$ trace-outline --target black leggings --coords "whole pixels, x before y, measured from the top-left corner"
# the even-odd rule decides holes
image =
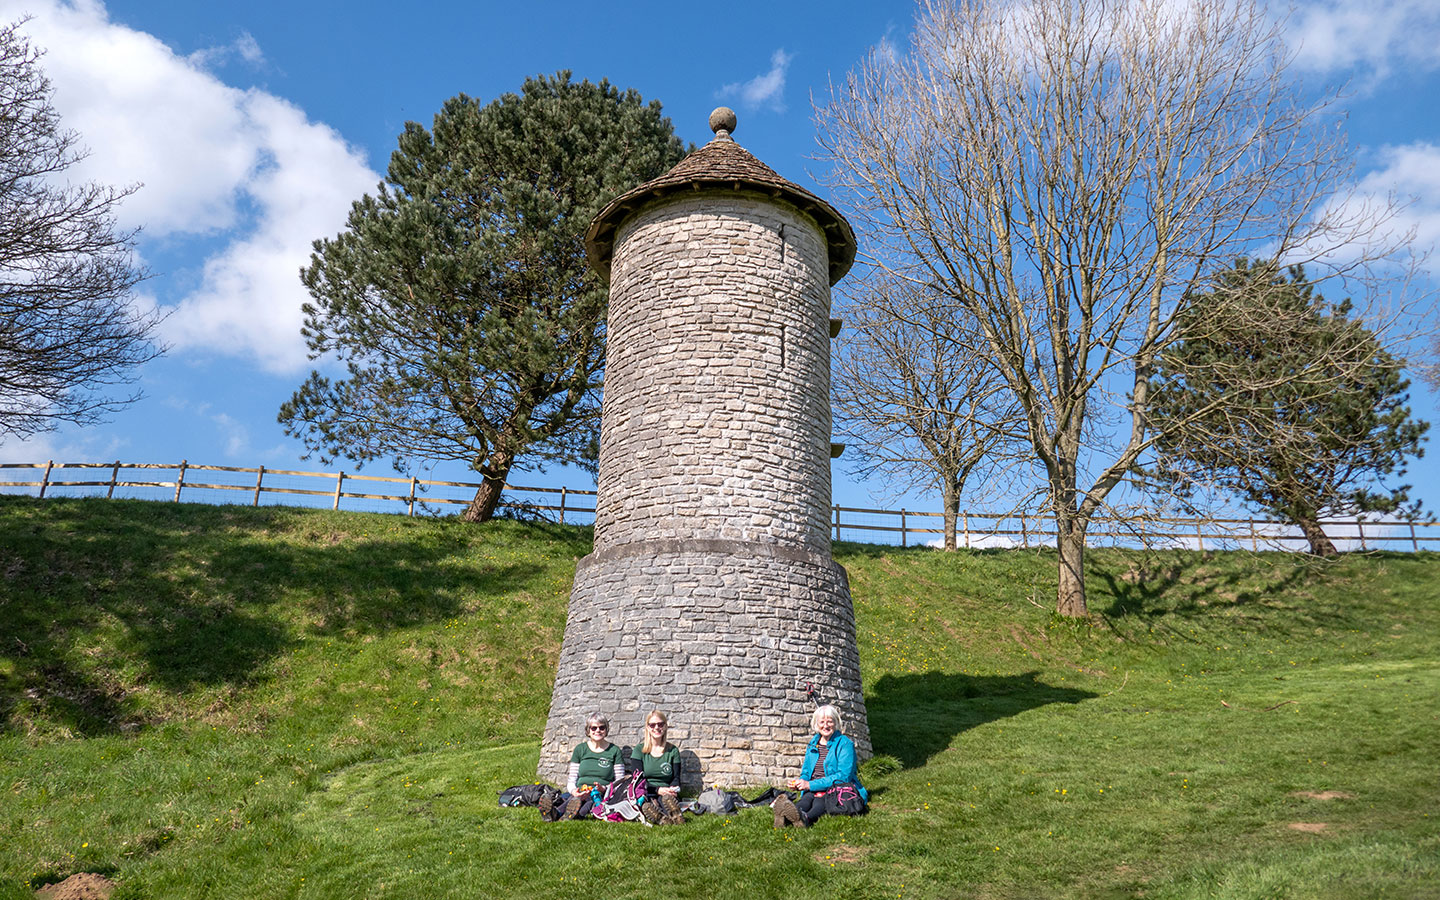
[[[825,806],[824,797],[812,791],[803,791],[795,804],[797,809],[807,825],[812,824],[825,813]]]

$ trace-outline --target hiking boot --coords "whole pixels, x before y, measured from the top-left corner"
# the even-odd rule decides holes
[[[560,814],[554,809],[559,796],[548,791],[542,793],[538,801],[538,805],[542,821],[547,822],[553,822],[557,820]]]
[[[654,825],[659,824],[663,821],[662,814],[659,803],[652,798],[647,797],[639,807],[640,812],[645,822],[649,825]]]
[[[788,825],[804,827],[806,824],[798,809],[788,796],[782,793],[775,800],[772,804],[775,816],[774,827],[782,828]]]
[[[683,813],[679,801],[673,794],[661,793],[658,797],[658,804],[661,815],[660,820],[661,824],[674,825],[684,823]]]
[[[583,795],[578,793],[570,797],[566,803],[561,814],[557,821],[565,821],[574,820],[579,813],[584,801]]]

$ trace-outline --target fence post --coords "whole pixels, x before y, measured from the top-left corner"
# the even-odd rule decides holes
[[[1357,517],[1356,524],[1362,551],[1367,549],[1365,540],[1365,536],[1363,528],[1363,521]]]
[[[1415,527],[1415,523],[1411,520],[1409,527],[1412,540],[1412,549],[1417,552],[1419,550]]]
[[[345,474],[342,469],[337,475],[337,481],[332,508],[332,510],[338,511],[338,510]]]
[[[902,547],[908,546],[907,540],[908,536],[906,528],[906,511],[903,507],[900,511],[901,527],[902,543]]]
[[[180,502],[180,498],[184,483],[184,477],[188,464],[188,460],[182,460],[178,471],[174,501],[176,503]]]
[[[1022,537],[1023,548],[1028,549],[1028,526],[1025,514],[1021,514],[1020,518]],[[1058,536],[1057,538],[1057,546],[1058,544]]]
[[[412,475],[408,500],[408,515],[413,518],[414,515],[414,508],[417,479]]]
[[[565,522],[566,505],[567,491],[567,487],[562,485],[560,503],[560,513],[559,520],[562,526]]]
[[[43,475],[38,498],[43,499],[48,488],[48,483],[51,472],[54,465],[53,460],[48,460]]]
[[[971,548],[970,530],[968,524],[968,510],[962,514],[965,537],[965,546],[967,550]]]
[[[257,474],[257,479],[254,491],[252,505],[254,507],[258,507],[258,503],[262,489],[263,477],[266,468],[262,464],[259,468]]]
[[[1252,552],[1258,552],[1258,540],[1255,527],[1255,520],[1251,519],[1248,522],[1252,545]]]
[[[120,466],[120,461],[116,460],[112,467],[112,474],[107,493],[107,499],[113,498],[113,494],[118,477],[118,470]]]
[[[1205,551],[1204,540],[1204,536],[1202,528],[1202,519],[1197,517],[1195,523],[1197,534],[1197,543],[1199,551],[1203,553]]]
[[[833,508],[834,510],[834,538],[836,541],[840,540],[840,508],[837,503]]]

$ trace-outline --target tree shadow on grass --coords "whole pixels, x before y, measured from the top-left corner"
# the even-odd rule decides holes
[[[1353,627],[1347,607],[1309,602],[1306,586],[1328,577],[1334,562],[1288,553],[1249,553],[1233,551],[1218,554],[1178,551],[1145,557],[1129,554],[1124,572],[1113,566],[1087,564],[1087,577],[1092,587],[1092,605],[1122,639],[1126,624],[1140,625],[1148,631],[1164,631],[1185,641],[1193,621],[1221,616],[1245,621],[1251,629],[1284,635],[1317,627]]]
[[[0,732],[43,720],[81,736],[131,731],[145,723],[126,693],[139,683],[178,694],[190,689],[250,685],[263,678],[264,667],[307,635],[376,633],[450,619],[486,598],[550,590],[543,561],[492,561],[485,553],[486,526],[426,522],[392,523],[373,539],[355,527],[339,528],[312,511],[146,503],[138,501],[30,501],[30,508],[5,508],[6,548],[0,551]]]
[[[941,673],[885,675],[872,683],[865,697],[873,752],[896,757],[906,769],[925,765],[937,754],[949,748],[957,735],[980,725],[1054,703],[1076,703],[1099,696],[1093,692],[1051,685],[1039,680],[1037,671],[1013,675],[981,676]]]

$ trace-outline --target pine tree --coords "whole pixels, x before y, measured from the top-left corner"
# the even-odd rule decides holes
[[[377,194],[355,202],[342,234],[319,242],[301,278],[311,295],[303,331],[313,359],[330,358],[346,365],[346,377],[334,380],[316,370],[279,412],[286,430],[328,461],[342,455],[362,464],[383,457],[404,472],[418,461],[461,460],[482,476],[482,485],[463,517],[480,522],[492,517],[511,467],[535,467],[554,462],[594,466],[604,351],[606,289],[587,266],[582,237],[591,219],[610,198],[671,168],[686,151],[658,104],[607,83],[573,82],[569,72],[526,80],[520,94],[507,94],[485,106],[463,94],[446,101],[430,129],[408,122]]]
[[[1158,475],[1188,498],[1211,486],[1241,497],[1247,504],[1300,526],[1315,555],[1332,556],[1337,550],[1320,525],[1321,518],[1370,512],[1418,514],[1418,505],[1409,505],[1408,486],[1391,486],[1387,481],[1404,475],[1407,458],[1422,456],[1421,440],[1429,425],[1411,418],[1402,361],[1386,351],[1366,325],[1351,319],[1350,301],[1328,304],[1298,266],[1282,270],[1276,264],[1242,260],[1220,278],[1214,291],[1196,298],[1180,325],[1183,339],[1165,351],[1153,379],[1151,425],[1157,430]]]

